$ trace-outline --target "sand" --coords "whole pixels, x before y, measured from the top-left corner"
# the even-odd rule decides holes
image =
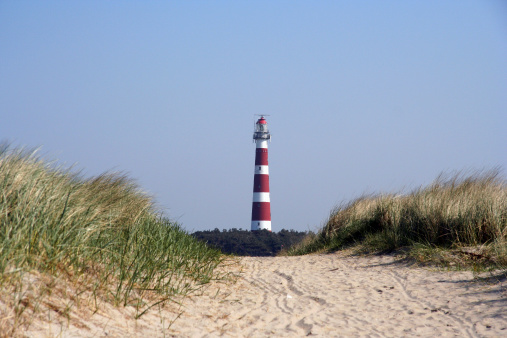
[[[71,316],[71,321],[59,319],[56,313],[48,314],[48,321],[33,324],[27,336],[100,337],[161,337],[165,336],[188,337],[292,337],[309,336],[332,337],[409,337],[413,336],[432,337],[507,337],[507,282],[504,278],[478,277],[467,271],[443,271],[432,268],[410,265],[391,255],[355,256],[349,252],[292,257],[241,258],[241,274],[234,284],[213,283],[202,294],[189,297],[179,306],[175,304],[153,310],[136,321],[132,309],[107,306],[93,315]]]

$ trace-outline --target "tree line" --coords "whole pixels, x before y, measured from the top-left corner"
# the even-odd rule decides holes
[[[233,228],[228,230],[225,229],[221,231],[216,227],[214,230],[200,231],[195,232],[191,235],[200,240],[205,242],[210,246],[220,249],[223,253],[244,256],[274,256],[283,249],[286,249],[300,241],[310,233],[306,232],[299,232],[292,230],[287,230],[283,229],[277,233],[264,230],[253,231]]]

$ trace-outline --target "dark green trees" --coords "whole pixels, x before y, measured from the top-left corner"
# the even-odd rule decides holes
[[[221,250],[225,253],[243,256],[275,256],[282,248],[287,248],[301,241],[308,233],[284,229],[277,233],[265,230],[253,231],[238,229],[235,228],[221,231],[217,229],[206,231],[198,231],[191,234],[196,238],[205,242],[209,245],[217,248]]]

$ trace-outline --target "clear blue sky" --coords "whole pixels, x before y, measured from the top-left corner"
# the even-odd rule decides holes
[[[335,206],[365,193],[405,191],[431,182],[441,171],[500,167],[507,171],[507,1],[478,1],[54,1],[1,1],[0,6],[0,139],[28,147],[42,147],[42,154],[83,170],[87,177],[111,170],[126,172],[151,194],[169,217],[180,222],[187,230],[250,228],[250,222],[255,146],[252,142],[254,114],[267,114],[272,136],[269,150],[272,218],[273,229],[316,230]]]

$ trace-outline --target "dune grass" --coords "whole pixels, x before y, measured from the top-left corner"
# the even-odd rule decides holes
[[[224,277],[216,271],[225,258],[220,252],[209,248],[186,233],[177,225],[159,216],[150,197],[143,193],[133,181],[124,175],[110,173],[91,178],[83,178],[78,174],[58,167],[38,157],[35,153],[3,144],[0,148],[0,287],[1,293],[0,330],[10,336],[19,325],[27,325],[29,319],[37,314],[38,305],[44,303],[43,299],[51,294],[56,280],[64,279],[73,286],[72,304],[78,303],[80,295],[95,303],[108,302],[120,306],[134,306],[139,317],[153,305],[173,300],[179,296],[183,296],[214,279]],[[68,313],[69,307],[58,309],[57,313]]]
[[[460,264],[459,256],[464,266],[468,262],[479,262],[485,266],[507,267],[507,183],[501,177],[498,170],[484,172],[466,173],[461,172],[451,176],[441,175],[430,185],[416,190],[406,195],[394,194],[363,196],[334,210],[322,230],[316,235],[289,250],[288,254],[296,255],[325,250],[331,251],[357,245],[368,251],[389,251],[402,249],[410,256],[422,261],[435,260],[445,263]]]

